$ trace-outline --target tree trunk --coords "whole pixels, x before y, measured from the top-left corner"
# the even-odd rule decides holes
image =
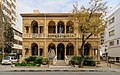
[[[82,36],[82,44],[80,50],[81,56],[81,60],[80,67],[82,67],[84,62],[84,46],[85,42],[84,37],[84,33]]]
[[[85,38],[87,39],[84,38],[84,34],[82,34],[82,44],[80,50],[81,56],[81,60],[80,67],[83,67],[84,59],[84,47],[86,40],[90,38],[91,35],[92,37],[92,33]]]

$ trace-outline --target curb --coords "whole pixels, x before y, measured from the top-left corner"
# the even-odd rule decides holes
[[[8,71],[4,71],[7,72],[117,72],[115,71],[108,71],[96,70],[10,70]]]

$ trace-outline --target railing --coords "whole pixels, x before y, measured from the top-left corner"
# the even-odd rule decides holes
[[[69,61],[66,55],[65,58],[65,62],[68,66],[69,65]]]
[[[57,56],[55,56],[53,60],[53,65],[56,64],[57,60]]]
[[[75,37],[75,34],[71,33],[63,34],[64,33],[53,34],[55,33],[50,33],[49,32],[48,37],[54,38],[58,37],[56,38],[62,38],[66,37],[67,38],[71,37]]]
[[[69,33],[68,34],[67,32],[66,37],[75,37],[75,34]]]
[[[43,38],[44,36],[44,34],[40,34],[34,33],[32,34],[23,34],[23,38]]]

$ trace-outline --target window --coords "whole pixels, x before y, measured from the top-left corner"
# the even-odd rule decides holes
[[[109,37],[114,35],[115,33],[114,32],[116,31],[113,30],[109,32]]]
[[[114,41],[110,41],[112,42],[109,42],[109,46],[114,46]]]
[[[117,45],[119,45],[119,40],[117,40]]]
[[[112,24],[114,22],[115,18],[114,17],[109,20],[109,24]]]
[[[43,33],[43,26],[40,26],[40,33]]]

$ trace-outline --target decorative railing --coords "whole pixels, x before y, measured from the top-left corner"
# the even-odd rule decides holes
[[[53,65],[56,64],[57,60],[57,56],[56,55],[53,59]]]
[[[66,55],[65,58],[65,62],[68,66],[69,65],[69,61]]]
[[[49,32],[48,37],[53,38],[57,38],[55,37],[59,38],[63,38],[66,37],[67,38],[71,37],[75,37],[75,34],[69,33],[65,34],[61,33],[56,34],[52,33],[50,33]]]
[[[34,33],[32,34],[23,34],[23,38],[43,38],[44,36],[44,34],[40,34]]]
[[[70,38],[68,37],[75,37],[75,34],[69,33],[67,33],[66,36],[66,37]]]

